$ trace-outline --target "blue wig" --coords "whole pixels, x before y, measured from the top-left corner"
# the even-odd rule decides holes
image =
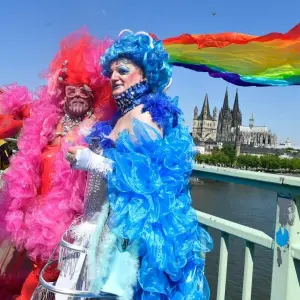
[[[125,58],[132,61],[142,69],[147,80],[149,86],[152,91],[157,92],[163,91],[170,83],[172,75],[172,68],[168,62],[168,54],[165,50],[161,41],[153,39],[145,33],[138,33],[136,34],[130,34],[114,42],[112,46],[106,50],[105,54],[101,59],[101,63],[104,76],[109,77],[111,73],[111,64],[115,61],[121,58]]]

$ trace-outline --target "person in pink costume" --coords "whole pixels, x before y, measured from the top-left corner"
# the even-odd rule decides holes
[[[33,268],[23,285],[20,296],[16,299],[29,300],[38,283],[39,274],[63,234],[73,221],[82,214],[84,193],[86,182],[86,172],[71,169],[65,158],[68,148],[73,145],[84,145],[84,139],[94,124],[100,120],[105,121],[111,119],[116,110],[109,83],[101,74],[99,59],[109,45],[109,41],[100,41],[89,35],[84,29],[67,36],[61,43],[60,49],[51,64],[47,73],[48,85],[41,88],[36,94],[36,100],[26,88],[15,84],[3,87],[3,92],[0,97],[0,123],[2,129],[1,138],[16,134],[21,128],[21,133],[18,140],[18,153],[12,157],[9,168],[3,178],[4,184],[1,194],[1,228],[5,228],[5,232],[1,232],[2,241],[11,241],[21,255],[25,251],[32,262]],[[12,283],[12,294],[19,294],[19,287],[15,286],[15,278],[6,274],[5,282],[7,290]],[[59,274],[54,270],[45,275],[51,281]],[[5,261],[5,256],[1,263],[12,264]],[[14,270],[16,274],[20,274],[19,270]],[[1,300],[5,300],[4,296],[0,295]]]

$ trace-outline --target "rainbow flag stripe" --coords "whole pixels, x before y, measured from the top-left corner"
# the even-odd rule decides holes
[[[169,55],[171,64],[175,66],[179,66],[200,72],[206,72],[212,77],[217,78],[221,78],[233,84],[241,86],[279,86],[300,85],[300,23],[285,34],[279,33],[272,33],[262,36],[256,36],[239,33],[199,34],[184,34],[177,37],[169,38],[162,41]]]

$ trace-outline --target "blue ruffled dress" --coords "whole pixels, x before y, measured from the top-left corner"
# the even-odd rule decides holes
[[[129,134],[127,130],[120,133],[118,140],[114,143],[107,139],[108,129],[107,124],[98,123],[89,138],[94,141],[98,138],[101,147],[105,148],[104,155],[114,161],[114,168],[107,178],[108,200],[111,209],[108,224],[110,228],[122,244],[121,251],[133,251],[131,245],[138,245],[139,266],[133,299],[152,300],[164,299],[181,300],[196,299],[200,300],[209,299],[210,294],[209,287],[204,274],[205,261],[202,254],[209,251],[214,247],[210,236],[197,221],[195,212],[191,205],[191,198],[189,188],[189,179],[191,174],[194,155],[194,145],[191,137],[181,118],[181,112],[178,108],[176,101],[163,94],[147,94],[139,103],[144,104],[143,111],[148,111],[151,115],[153,120],[163,129],[164,137],[162,138],[158,131],[141,121],[134,120],[133,129],[134,134]]]

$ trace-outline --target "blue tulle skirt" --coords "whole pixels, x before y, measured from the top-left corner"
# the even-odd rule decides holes
[[[191,206],[191,198],[189,188],[189,179],[192,169],[192,164],[194,157],[194,147],[191,136],[185,127],[180,124],[168,131],[163,138],[158,131],[141,121],[135,120],[133,126],[134,135],[123,130],[114,146],[105,150],[105,155],[114,161],[114,171],[108,175],[108,198],[111,209],[109,220],[109,227],[117,237],[119,241],[126,241],[127,246],[119,251],[138,251],[139,266],[137,284],[135,288],[134,299],[144,300],[173,299],[171,300],[209,299],[209,287],[204,274],[205,261],[203,253],[210,251],[214,245],[210,236],[198,222],[195,211]],[[137,249],[131,245],[139,245]]]

